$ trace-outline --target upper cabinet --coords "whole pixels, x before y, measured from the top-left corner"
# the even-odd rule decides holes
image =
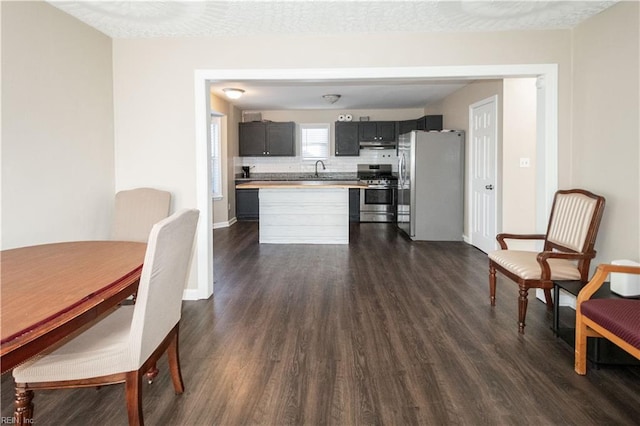
[[[396,121],[371,121],[369,122],[359,122],[359,141],[364,142],[393,141],[396,141]]]
[[[358,122],[335,122],[335,156],[359,156]]]
[[[411,131],[418,130],[418,120],[414,119],[413,120],[409,120],[399,121],[398,124],[398,134],[403,134],[408,133]]]
[[[404,134],[414,130],[433,131],[441,131],[443,128],[443,115],[428,115],[417,119],[400,121],[398,123],[399,129],[398,134]]]
[[[432,131],[439,131],[443,130],[443,115],[428,115],[420,118],[416,120],[417,124],[417,130]]]
[[[295,156],[295,122],[248,122],[246,123],[239,123],[239,156]]]

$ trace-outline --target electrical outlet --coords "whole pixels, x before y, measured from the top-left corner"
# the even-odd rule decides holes
[[[528,158],[520,158],[519,163],[521,168],[526,168],[530,167],[530,159]]]

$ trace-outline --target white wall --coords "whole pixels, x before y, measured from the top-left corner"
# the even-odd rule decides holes
[[[568,142],[570,59],[570,31],[535,31],[530,32],[459,34],[369,34],[353,36],[276,36],[205,39],[201,38],[114,40],[114,85],[116,140],[116,187],[135,186],[148,182],[167,187],[176,194],[176,207],[196,206],[195,158],[194,69],[320,68],[432,66],[446,65],[560,63],[560,140],[564,147]],[[561,148],[561,161],[567,161],[566,152]],[[146,154],[153,153],[153,162],[147,161]],[[191,280],[188,287],[195,288],[196,283]],[[563,170],[561,178],[569,179]]]
[[[519,78],[503,80],[502,137],[502,199],[516,201],[502,204],[502,227],[501,231],[515,233],[536,233],[536,122],[537,110],[536,103],[537,91],[535,78]],[[535,249],[536,245],[530,242],[511,240],[508,247],[515,249]],[[520,158],[529,158],[530,167],[520,167]]]
[[[569,169],[571,178],[567,186],[587,188],[606,197],[605,213],[596,245],[598,256],[593,263],[606,262],[621,258],[640,260],[640,35],[640,4],[636,2],[622,2],[576,27],[573,39],[573,111],[571,156],[559,167]]]
[[[108,236],[114,193],[113,110],[112,73],[112,46],[111,39],[48,4],[40,2],[2,2],[2,243],[3,249],[35,244],[71,240],[103,239]]]

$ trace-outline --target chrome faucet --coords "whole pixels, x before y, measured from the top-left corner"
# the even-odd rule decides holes
[[[322,165],[322,169],[325,170],[326,170],[326,168],[324,162],[321,160],[317,160],[315,164],[315,177],[319,177],[318,172],[318,163],[321,163]]]

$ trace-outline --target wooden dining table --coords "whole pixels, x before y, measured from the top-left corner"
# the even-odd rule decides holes
[[[146,248],[146,243],[118,241],[80,241],[39,245],[0,251],[0,362],[2,374],[33,356],[54,346],[61,341],[99,318],[136,291],[141,274]]]

